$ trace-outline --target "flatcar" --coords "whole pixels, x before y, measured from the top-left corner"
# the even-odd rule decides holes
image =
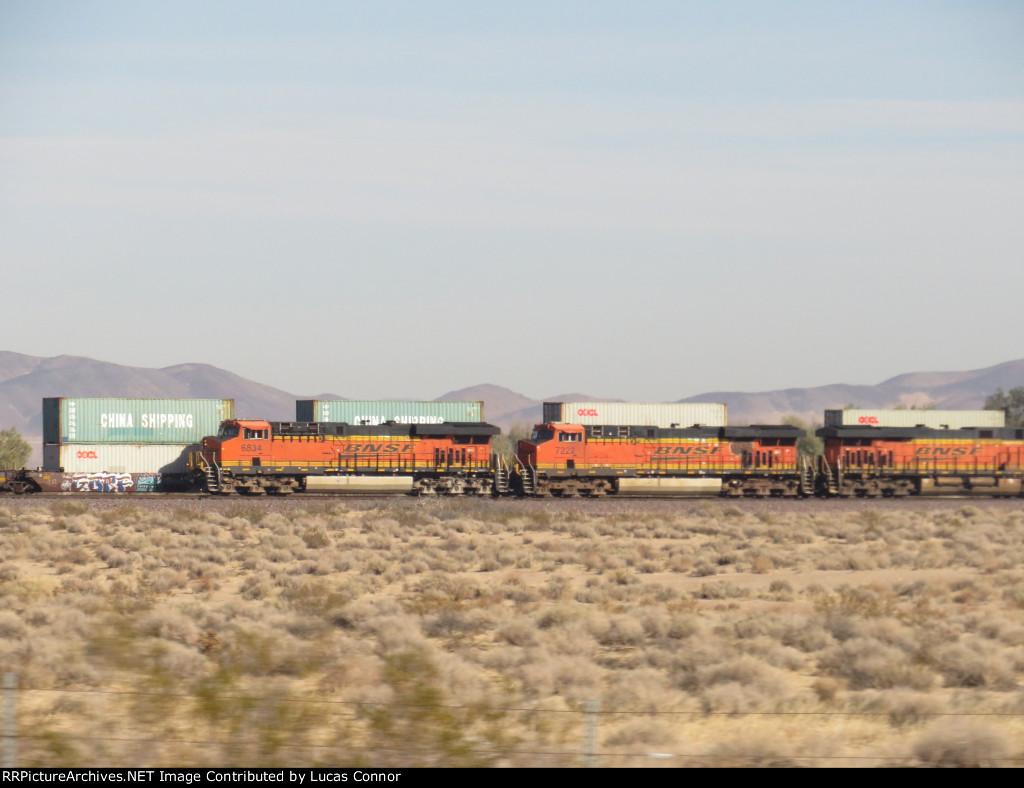
[[[401,424],[392,422],[376,425],[358,425],[330,422],[277,422],[233,419],[222,422],[217,436],[206,437],[191,461],[201,487],[210,493],[285,494],[302,491],[326,491],[364,493],[399,492],[426,494],[456,494],[479,495],[504,492],[500,483],[496,490],[494,480],[504,478],[497,471],[490,441],[500,428],[481,422],[448,422],[437,424]]]
[[[537,425],[530,438],[518,442],[512,488],[524,495],[581,496],[592,497],[611,494],[632,495],[711,495],[769,497],[792,497],[813,494],[815,485],[812,469],[798,457],[797,442],[804,432],[790,425],[754,425],[746,427],[693,426],[689,427],[621,426],[552,423]]]

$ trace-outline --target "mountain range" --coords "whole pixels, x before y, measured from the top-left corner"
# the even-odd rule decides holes
[[[35,448],[29,465],[41,462],[41,398],[59,396],[149,398],[234,398],[236,416],[274,420],[294,420],[296,399],[336,399],[359,398],[359,391],[345,397],[327,393],[308,395],[294,394],[250,380],[207,364],[184,364],[158,369],[131,367],[79,356],[37,357],[0,350],[0,429],[16,428]],[[1000,388],[1006,390],[1024,384],[1024,358],[977,370],[949,372],[915,372],[899,375],[874,385],[839,384],[753,393],[720,391],[700,393],[676,401],[726,403],[730,424],[777,423],[785,416],[795,415],[810,424],[821,421],[823,410],[851,406],[873,409],[927,405],[943,409],[981,409],[986,397]],[[507,430],[514,426],[528,426],[540,421],[543,401],[623,401],[575,392],[534,398],[497,385],[483,384],[442,394],[437,401],[484,401],[486,420]]]

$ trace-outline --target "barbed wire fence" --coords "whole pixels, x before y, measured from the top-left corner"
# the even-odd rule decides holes
[[[720,765],[732,762],[736,764],[832,766],[921,764],[920,757],[892,755],[817,755],[784,752],[718,753],[642,751],[601,752],[598,736],[601,720],[625,717],[677,718],[684,717],[778,718],[891,717],[890,711],[680,711],[603,709],[597,699],[583,702],[581,709],[549,709],[521,706],[487,706],[490,712],[579,716],[582,734],[579,749],[551,749],[507,747],[499,748],[480,743],[474,753],[482,757],[500,759],[512,756],[543,759],[549,765],[600,767],[615,766]],[[123,698],[198,699],[194,693],[153,692],[116,689],[71,689],[59,687],[19,687],[17,673],[5,672],[2,679],[0,767],[11,770],[19,767],[19,743],[52,738],[52,734],[35,734],[18,729],[18,701],[20,693],[56,693],[64,695],[96,695]],[[333,713],[337,717],[354,721],[365,708],[403,709],[420,708],[479,711],[481,707],[455,704],[417,704],[381,701],[349,701],[324,698],[290,698],[288,702],[343,708],[347,713]],[[61,734],[67,741],[137,744],[223,745],[260,744],[260,740],[226,740],[190,738],[72,734]],[[405,742],[399,746],[380,743],[368,746],[347,743],[343,746],[296,742],[288,742],[285,748],[296,751],[320,751],[324,757],[334,751],[341,755],[361,754],[365,758],[377,753],[430,753],[432,749]],[[917,718],[1024,719],[1024,712],[935,712],[921,711],[916,713]],[[1024,766],[1024,752],[984,759],[980,765],[999,766]],[[223,694],[218,699],[257,702],[263,699],[259,695]]]

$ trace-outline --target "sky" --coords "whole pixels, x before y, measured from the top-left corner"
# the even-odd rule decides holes
[[[804,2],[656,0],[430,1],[0,0],[0,348],[34,356],[79,355],[145,368],[204,362],[299,395],[422,399],[489,382],[538,398],[567,393],[645,401],[668,401],[712,391],[754,391],[844,383],[873,384],[903,372],[973,370],[1024,356],[1024,4],[1016,0]]]

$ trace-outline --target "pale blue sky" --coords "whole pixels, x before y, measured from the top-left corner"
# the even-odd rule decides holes
[[[905,371],[972,369],[1024,356],[1024,2],[520,2],[499,7],[478,2],[72,2],[0,0],[0,288],[14,295],[0,316],[4,349],[44,356],[71,353],[145,367],[204,361],[295,393],[424,398],[486,381],[539,397],[569,392],[644,400],[676,399],[711,390],[758,390],[839,382],[872,383]]]

